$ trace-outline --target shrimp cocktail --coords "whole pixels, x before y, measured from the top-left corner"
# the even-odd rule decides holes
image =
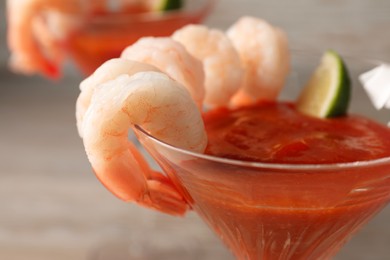
[[[20,0],[7,0],[8,32],[8,43],[11,53],[10,65],[14,71],[26,74],[41,74],[50,78],[57,78],[61,76],[61,64],[69,57],[83,74],[89,75],[108,59],[119,57],[123,49],[143,36],[169,36],[177,29],[187,24],[194,23],[200,23],[210,12],[216,0]]]
[[[387,126],[370,118],[379,111],[372,109],[371,98],[355,100],[355,94],[367,90],[370,97],[375,97],[389,81],[389,65],[340,56],[336,51],[328,50],[321,54],[295,51],[290,53],[285,33],[261,19],[243,16],[225,32],[200,25],[188,25],[178,30],[170,37],[142,38],[122,52],[121,57],[106,62],[81,83],[81,92],[77,102],[77,121],[79,133],[83,140],[88,158],[97,177],[111,192],[124,201],[129,201],[173,215],[183,216],[188,210],[195,210],[232,251],[238,259],[328,259],[335,255],[345,242],[387,204],[390,198],[390,131]],[[149,166],[135,144],[128,140],[129,129],[134,131],[141,143],[161,167],[163,174]],[[371,116],[360,115],[367,111]]]

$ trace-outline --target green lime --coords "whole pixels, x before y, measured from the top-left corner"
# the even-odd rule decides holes
[[[320,63],[314,72],[298,98],[297,104],[297,110],[305,114],[316,117],[323,118],[334,117],[344,115],[346,114],[348,107],[350,98],[351,86],[349,75],[346,65],[340,55],[334,51],[328,50],[323,55]]]
[[[184,1],[185,0],[154,0],[153,7],[152,9],[156,11],[167,11],[179,9],[183,7]]]

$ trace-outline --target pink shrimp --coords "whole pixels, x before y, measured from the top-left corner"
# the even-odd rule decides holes
[[[265,21],[257,18],[249,17],[244,17],[240,19],[228,29],[227,34],[240,54],[241,60],[245,70],[244,80],[240,90],[232,100],[234,106],[253,102],[261,99],[270,100],[274,100],[278,95],[284,84],[289,71],[290,61],[288,46],[286,37],[283,31],[278,28],[274,27]]]
[[[96,88],[90,104],[84,117],[82,128],[84,145],[91,164],[99,180],[114,194],[125,201],[133,201],[141,205],[152,208],[174,215],[183,215],[188,207],[186,202],[167,177],[150,169],[138,150],[128,139],[128,130],[137,124],[154,136],[172,145],[197,152],[203,152],[207,143],[207,139],[201,115],[195,103],[187,90],[180,84],[164,74],[157,72],[139,72],[132,76],[124,75],[100,85]]]
[[[121,75],[125,74],[130,76],[136,73],[146,71],[153,71],[158,72],[159,70],[151,65],[147,64],[123,59],[118,58],[116,59],[109,60],[104,63],[90,76],[80,83],[80,88],[81,92],[77,100],[76,107],[76,113],[77,125],[79,133],[81,137],[83,136],[82,129],[82,125],[84,120],[84,116],[90,104],[92,96],[94,91],[97,86],[106,82],[114,79]]]
[[[188,89],[199,108],[202,109],[205,92],[204,89],[204,73],[202,63],[189,54],[187,50],[179,43],[168,37],[143,37],[135,43],[124,50],[121,56],[123,58],[133,60],[150,64],[156,67],[183,85]]]
[[[40,73],[51,78],[58,78],[60,75],[60,65],[65,55],[64,50],[55,36],[56,33],[69,30],[63,23],[57,23],[65,15],[69,15],[82,14],[86,16],[90,14],[95,10],[105,10],[109,8],[110,4],[110,0],[11,0],[7,0],[7,11],[8,29],[7,34],[8,45],[11,52],[10,66],[14,71],[29,75],[32,74]],[[121,0],[123,5],[135,2],[138,4],[143,0]]]
[[[202,61],[205,74],[205,87],[206,91],[204,103],[209,106],[225,106],[240,87],[243,74],[243,70],[238,53],[229,39],[222,31],[215,29],[210,29],[202,25],[188,25],[177,31],[172,36],[173,39],[183,44],[192,55]]]
[[[184,214],[188,207],[180,192],[176,190],[170,180],[162,174],[157,173],[150,168],[135,146],[128,139],[127,129],[138,125],[161,140],[176,146],[202,153],[207,143],[207,139],[201,115],[201,108],[204,94],[203,79],[203,72],[200,62],[191,56],[182,45],[168,38],[148,38],[131,49],[129,47],[120,58],[107,61],[88,78],[80,84],[81,93],[77,101],[77,123],[80,135],[83,139],[87,155],[98,178],[113,194],[126,201],[130,201],[174,215]],[[161,47],[158,51],[149,53],[149,44]],[[132,61],[123,57],[129,57],[129,53],[136,50],[136,55],[131,54]],[[150,64],[138,62],[134,60],[147,60]],[[161,73],[159,69],[166,71],[171,77]],[[181,84],[180,79],[187,85]],[[169,65],[173,61],[174,66]],[[163,50],[168,51],[166,55]]]
[[[82,9],[82,1],[74,0],[65,1],[61,0],[7,0],[8,32],[8,44],[11,52],[10,65],[13,70],[27,74],[32,74],[40,72],[50,77],[55,78],[59,76],[58,61],[59,57],[50,57],[50,54],[58,53],[59,50],[43,49],[41,44],[45,41],[46,47],[53,46],[53,42],[46,42],[54,40],[48,36],[46,28],[42,21],[44,13],[48,11],[60,11],[64,13],[79,13]],[[41,35],[42,39],[36,39]],[[38,28],[38,33],[36,28]]]

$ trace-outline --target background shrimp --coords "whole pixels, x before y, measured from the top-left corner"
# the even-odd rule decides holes
[[[206,91],[204,104],[211,106],[223,106],[229,103],[230,99],[237,91],[241,84],[243,71],[238,53],[229,39],[222,31],[214,29],[210,29],[202,25],[188,25],[177,31],[172,36],[172,38],[184,45],[190,54],[202,61],[205,74],[205,87]]]
[[[208,142],[200,112],[189,93],[183,86],[162,73],[156,72],[140,72],[131,76],[123,75],[113,80],[100,85],[96,88],[89,106],[85,115],[82,127],[84,145],[90,162],[99,180],[114,194],[125,201],[133,201],[141,205],[159,210],[170,214],[179,215],[183,214],[188,208],[187,204],[168,178],[151,170],[135,146],[127,138],[129,128],[138,125],[155,137],[177,147],[197,152],[203,152]]]
[[[146,71],[153,71],[157,72],[159,70],[153,66],[148,64],[118,58],[109,60],[104,63],[90,76],[80,83],[80,88],[81,92],[77,100],[76,107],[76,112],[77,126],[79,133],[81,137],[83,136],[82,129],[83,119],[86,112],[90,104],[92,96],[94,91],[97,86],[106,82],[114,79],[121,75],[132,75],[139,72]]]
[[[186,87],[191,94],[196,103],[201,110],[202,107],[205,93],[204,86],[204,73],[202,63],[191,55],[188,52],[181,44],[168,37],[143,37],[135,43],[124,50],[121,56],[123,58],[147,63],[157,67],[159,69]]]
[[[83,1],[77,0],[70,0],[66,1],[60,0],[7,0],[8,34],[8,44],[11,52],[10,65],[13,70],[27,74],[42,73],[50,77],[59,77],[58,65],[61,56],[58,49],[54,49],[53,39],[48,36],[48,31],[47,27],[43,21],[45,13],[51,11],[57,11],[69,14],[82,12],[83,6]],[[45,51],[43,45],[47,48]]]
[[[250,17],[244,17],[240,19],[227,30],[227,34],[238,51],[245,70],[243,85],[240,90],[234,98],[232,102],[233,105],[238,105],[246,103],[250,103],[260,99],[269,100],[274,100],[278,95],[285,83],[285,79],[289,72],[290,60],[288,45],[286,36],[282,30],[273,26],[261,19]]]

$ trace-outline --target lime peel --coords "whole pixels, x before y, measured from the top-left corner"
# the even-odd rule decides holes
[[[323,55],[320,63],[305,86],[298,99],[297,104],[297,110],[308,115],[321,118],[326,118],[340,116],[346,114],[348,108],[350,97],[351,87],[349,75],[345,64],[339,54],[332,50],[328,50]]]
[[[152,5],[152,10],[157,11],[167,11],[180,9],[182,8],[184,4],[184,0],[152,0],[153,4]]]

